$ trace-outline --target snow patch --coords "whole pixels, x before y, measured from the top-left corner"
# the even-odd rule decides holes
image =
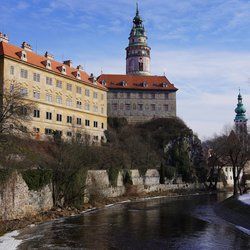
[[[18,235],[19,233],[18,231],[15,231],[8,233],[1,237],[0,238],[0,249],[12,250],[17,249],[17,247],[21,244],[22,240],[18,240],[14,238],[14,237]]]
[[[249,230],[245,228],[240,226],[236,226],[236,228],[237,228],[241,231],[245,233],[250,236],[250,230]]]
[[[248,205],[250,205],[250,194],[244,194],[238,197],[239,202],[240,201]]]

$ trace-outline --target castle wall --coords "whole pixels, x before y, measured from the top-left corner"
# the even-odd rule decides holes
[[[129,123],[133,123],[144,122],[150,120],[154,118],[161,118],[176,117],[176,92],[172,92],[152,90],[143,91],[129,90],[123,90],[121,89],[117,90],[111,89],[108,93],[108,117],[125,117]]]

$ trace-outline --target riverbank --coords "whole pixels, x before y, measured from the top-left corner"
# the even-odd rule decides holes
[[[247,230],[250,230],[250,195],[248,194],[247,196],[243,196],[231,197],[222,202],[215,207],[215,211],[220,217],[229,222],[239,227],[243,228]]]
[[[211,194],[211,192],[200,190],[194,190],[190,191],[184,190],[173,190],[175,191],[163,192],[154,192],[146,194],[139,194],[125,195],[120,197],[112,198],[107,198],[100,200],[93,201],[92,203],[88,203],[83,205],[82,209],[70,208],[72,207],[61,208],[55,207],[48,211],[40,213],[32,217],[27,217],[20,219],[4,221],[0,221],[0,237],[7,233],[15,230],[19,230],[26,227],[30,225],[35,225],[46,222],[51,221],[65,217],[75,216],[91,211],[111,206],[117,204],[127,202],[138,201],[142,201],[146,199],[160,198],[167,197],[174,197],[192,195]]]

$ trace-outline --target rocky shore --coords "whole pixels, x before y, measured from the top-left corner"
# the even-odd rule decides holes
[[[91,203],[84,204],[82,208],[79,209],[68,207],[63,208],[55,207],[48,211],[40,213],[32,217],[26,217],[22,219],[11,220],[5,221],[0,221],[0,236],[1,236],[8,232],[21,229],[33,224],[34,225],[58,219],[63,217],[76,216],[82,214],[91,210],[100,209],[116,204],[127,202],[136,201],[140,201],[145,199],[167,197],[174,197],[178,196],[189,195],[208,194],[208,192],[198,190],[194,191],[180,190],[175,190],[171,192],[154,192],[147,194],[135,194],[128,196],[123,196],[114,198],[110,198],[94,201]]]

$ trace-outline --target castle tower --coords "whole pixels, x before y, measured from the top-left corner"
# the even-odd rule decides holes
[[[238,102],[237,106],[235,110],[236,115],[234,120],[235,124],[235,128],[236,134],[241,138],[239,139],[245,140],[245,138],[247,138],[248,131],[247,130],[247,121],[245,113],[246,113],[246,110],[242,102],[242,97],[240,92],[239,91],[238,98]]]
[[[147,44],[147,38],[145,30],[143,24],[142,25],[143,22],[139,14],[138,5],[137,3],[136,14],[136,15],[133,20],[133,26],[130,33],[129,40],[129,45],[126,49],[126,74],[135,75],[150,75],[150,48]]]

